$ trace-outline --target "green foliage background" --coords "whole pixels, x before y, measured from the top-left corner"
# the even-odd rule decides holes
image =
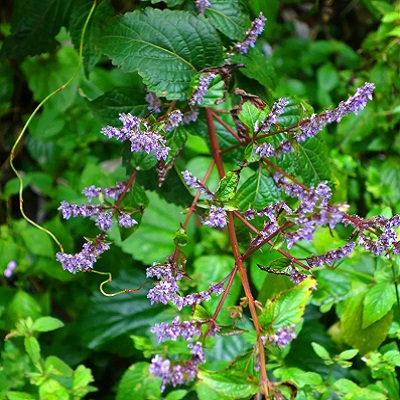
[[[83,64],[72,82],[48,101],[29,125],[27,134],[18,147],[14,164],[24,174],[24,207],[28,216],[56,234],[69,254],[79,250],[84,237],[94,237],[97,231],[90,221],[76,220],[63,221],[57,208],[62,200],[81,204],[85,199],[80,190],[93,184],[106,187],[127,178],[120,146],[99,133],[104,125],[117,123],[120,111],[144,117],[148,105],[144,100],[147,88],[166,100],[185,101],[194,75],[200,70],[223,63],[223,48],[243,37],[252,20],[262,11],[267,18],[266,27],[255,48],[247,56],[235,56],[234,61],[248,65],[234,76],[234,84],[261,97],[268,104],[284,95],[296,102],[308,102],[316,112],[333,107],[366,81],[375,83],[374,101],[357,116],[350,115],[337,125],[328,127],[316,140],[305,142],[298,153],[281,158],[279,166],[294,175],[301,175],[308,186],[330,177],[335,185],[334,201],[350,203],[350,211],[364,216],[400,214],[400,5],[398,1],[317,2],[214,0],[203,16],[196,15],[194,1],[174,0],[162,1],[100,1],[89,24],[83,50]],[[57,399],[102,399],[161,398],[158,381],[148,374],[148,360],[163,349],[148,332],[155,322],[173,319],[177,310],[150,304],[145,291],[106,298],[98,292],[102,277],[92,274],[69,275],[54,259],[58,249],[48,236],[22,220],[18,205],[18,182],[9,167],[9,152],[22,127],[39,102],[71,78],[78,64],[79,37],[92,3],[85,0],[15,0],[1,3],[0,96],[1,189],[0,198],[0,272],[14,259],[18,265],[12,278],[1,277],[0,295],[0,327],[3,337],[13,331],[1,348],[0,399],[48,399],[55,394]],[[398,292],[399,260],[381,260],[359,253],[333,269],[316,270],[318,289],[308,301],[303,320],[293,309],[293,318],[302,322],[301,333],[285,353],[270,357],[268,365],[272,380],[289,380],[297,386],[297,398],[340,398],[399,399],[397,375],[400,364]],[[117,230],[110,232],[115,246],[96,263],[97,270],[112,273],[114,281],[103,288],[109,293],[138,287],[145,282],[145,266],[161,260],[174,249],[174,232],[184,220],[180,207],[191,200],[173,170],[162,191],[151,185],[152,171],[146,171],[139,182],[146,190],[145,196],[152,206],[144,215],[139,233],[123,240]],[[164,399],[201,399],[248,398],[256,392],[246,376],[228,367],[231,360],[251,349],[251,333],[216,341],[197,387],[170,390]],[[190,225],[185,253],[190,258],[194,289],[225,276],[233,264],[227,237],[221,233]],[[179,132],[188,139],[178,166],[201,176],[211,159],[204,117]],[[287,277],[266,274],[257,268],[257,263],[268,264],[276,258],[275,253],[254,256],[249,266],[252,283],[260,301],[267,304],[276,295],[291,286]],[[268,203],[279,199],[269,176],[256,170],[236,193],[234,201],[241,207]],[[347,234],[321,231],[313,247],[295,249],[294,255],[301,258],[308,251],[319,253],[335,248]],[[219,124],[215,125],[222,150],[230,146],[233,140]],[[243,294],[238,281],[226,305],[233,305]],[[294,123],[301,117],[289,108],[281,122]],[[243,154],[238,150],[224,160],[233,167]],[[285,295],[297,306],[305,306],[305,298],[296,302],[297,291]],[[186,350],[178,342],[169,350],[178,354]],[[218,178],[213,175],[210,180],[217,186]],[[211,374],[212,369],[225,372]]]

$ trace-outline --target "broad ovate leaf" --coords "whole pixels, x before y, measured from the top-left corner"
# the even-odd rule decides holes
[[[195,15],[190,12],[153,9],[148,8],[143,11],[136,11],[116,17],[104,30],[103,35],[98,38],[97,43],[99,50],[110,57],[114,65],[119,65],[126,71],[138,71],[150,91],[154,92],[160,97],[165,97],[169,100],[177,99],[185,100],[191,79],[196,73],[205,68],[222,64],[222,45],[215,29],[202,15]]]

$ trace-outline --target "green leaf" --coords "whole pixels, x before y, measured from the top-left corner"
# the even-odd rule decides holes
[[[147,195],[150,201],[150,205],[146,210],[141,221],[140,234],[131,236],[122,242],[115,238],[115,244],[121,247],[124,252],[132,255],[134,259],[141,261],[149,266],[154,262],[163,261],[174,249],[174,230],[170,228],[178,227],[185,220],[180,208],[161,199],[153,192],[148,192]],[[192,231],[191,224],[187,230],[189,236]]]
[[[53,379],[46,379],[39,387],[39,393],[40,399],[53,400],[69,400],[70,398],[68,391],[62,384],[57,381]]]
[[[392,310],[382,318],[365,328],[362,327],[363,321],[363,316],[364,300],[368,292],[367,286],[362,286],[349,292],[349,294],[343,309],[341,319],[341,325],[343,340],[354,348],[359,350],[362,355],[372,351],[376,350],[385,339],[393,318]]]
[[[32,296],[25,292],[20,290],[15,295],[11,301],[8,305],[6,310],[6,314],[13,326],[16,321],[30,317],[35,320],[41,317],[41,308],[39,304]]]
[[[21,59],[27,56],[50,52],[54,51],[57,45],[55,36],[59,31],[62,26],[67,26],[70,10],[72,0],[32,0],[30,1],[18,0],[14,2],[14,9],[12,23],[12,35],[7,38],[3,43],[0,53],[0,58],[14,58]]]
[[[216,197],[223,202],[226,201],[230,200],[234,195],[236,191],[239,180],[239,176],[237,172],[233,171],[228,171],[225,176],[226,177],[222,178],[215,193]]]
[[[315,280],[312,278],[306,278],[303,282],[289,290],[278,295],[271,299],[267,300],[266,304],[263,311],[260,316],[260,323],[263,329],[270,329],[272,324],[273,329],[295,325],[299,323],[304,313],[305,307],[312,290],[315,284]]]
[[[192,76],[204,68],[218,65],[222,63],[222,47],[218,35],[210,23],[201,15],[196,16],[190,12],[153,9],[148,8],[144,11],[135,11],[118,17],[103,31],[103,35],[98,38],[97,43],[99,49],[110,57],[115,65],[121,65],[125,71],[132,71],[137,70],[150,90],[154,92],[160,97],[165,97],[169,100],[185,100]],[[190,42],[186,39],[190,37]]]
[[[284,154],[276,160],[276,164],[286,172],[302,180],[303,183],[308,186],[315,186],[323,180],[330,180],[330,168],[328,160],[329,160],[327,148],[322,132],[315,137],[310,138],[305,141],[300,143],[296,146],[297,151],[288,154]]]
[[[72,378],[73,374],[73,371],[71,367],[62,360],[59,358],[55,356],[50,356],[46,358],[45,363],[45,370],[51,370],[51,374],[55,375],[56,376],[62,376],[66,378]]]
[[[21,233],[22,239],[23,239],[27,249],[33,254],[41,256],[54,257],[54,249],[52,240],[48,234],[42,231],[35,227],[27,226]]]
[[[203,384],[204,384],[220,395],[225,396],[231,399],[241,399],[249,397],[257,393],[259,384],[258,380],[255,377],[243,372],[234,370],[231,370],[219,373],[210,372],[202,370],[199,370],[198,377]]]
[[[283,270],[289,266],[292,262],[291,260],[285,257],[283,257],[272,261],[269,265],[269,267],[276,270]]]
[[[33,92],[35,100],[40,101],[44,99],[50,93],[64,85],[66,81],[70,78],[78,63],[78,56],[74,49],[69,47],[62,47],[54,57],[32,58],[25,60],[21,67],[25,75],[29,85],[30,90]],[[45,104],[45,108],[49,108],[58,110],[62,112],[69,108],[73,103],[78,95],[78,90],[79,79],[74,78],[71,83],[48,100]]]
[[[274,181],[265,170],[259,169],[241,185],[232,201],[240,210],[245,211],[249,209],[261,209],[280,200],[280,193]]]
[[[160,399],[161,395],[160,388],[161,384],[161,380],[155,377],[149,373],[149,364],[145,362],[139,362],[132,365],[126,370],[119,383],[117,389],[116,400],[132,400],[132,398],[141,399]]]
[[[47,332],[55,330],[60,328],[64,326],[63,322],[55,318],[47,316],[38,319],[34,321],[33,327],[33,331],[42,332]]]
[[[89,102],[89,105],[94,114],[99,116],[101,120],[110,125],[115,126],[121,126],[121,123],[118,118],[119,113],[129,113],[139,117],[143,116],[147,111],[148,103],[144,100],[145,94],[143,87],[137,87],[133,88],[129,87],[121,87],[109,91]]]
[[[364,299],[363,315],[363,319],[362,328],[366,328],[375,322],[379,320],[385,316],[391,309],[396,300],[395,288],[395,284],[388,282],[383,282],[375,285],[370,288],[367,293]]]
[[[322,377],[318,373],[312,372],[306,372],[298,368],[291,367],[287,368],[279,368],[274,371],[274,375],[279,379],[283,381],[288,381],[293,382],[296,386],[300,388],[304,387],[308,385],[313,386],[321,385],[323,382]]]
[[[329,353],[324,347],[317,343],[313,342],[311,344],[316,354],[320,357],[325,360],[331,360],[331,358]]]
[[[352,349],[344,351],[339,354],[339,359],[342,360],[348,360],[353,358],[357,355],[359,351],[355,349]]]
[[[82,365],[79,365],[74,372],[73,377],[73,386],[72,390],[73,390],[75,396],[79,395],[79,399],[83,397],[90,391],[91,391],[88,387],[89,384],[94,381],[92,374],[90,369]]]
[[[347,379],[341,378],[335,382],[333,386],[337,394],[341,396],[340,398],[348,399],[361,400],[367,399],[370,400],[386,400],[387,396],[382,393],[368,389],[369,388],[362,388],[355,383]],[[343,396],[347,394],[349,396]]]
[[[86,308],[86,312],[82,314],[78,323],[77,332],[82,338],[82,342],[91,349],[95,349],[100,348],[108,342],[113,341],[121,342],[131,334],[140,335],[140,334],[147,335],[152,324],[152,317],[150,316],[165,310],[165,306],[157,304],[151,305],[147,295],[147,290],[144,289],[139,292],[119,295],[111,298],[103,296],[101,293],[97,292],[91,298]],[[126,288],[130,289],[134,289],[138,287],[146,281],[145,274],[137,269],[130,268],[129,271],[122,270],[119,276],[102,288],[109,293],[114,293],[122,290]],[[117,350],[115,345],[113,351]]]
[[[7,393],[7,400],[37,400],[37,397],[25,392],[9,391]]]
[[[32,336],[30,336],[24,338],[24,345],[25,349],[29,356],[34,366],[40,370],[43,368],[41,368],[40,359],[40,346],[38,340]]]
[[[246,101],[242,106],[242,108],[239,114],[239,118],[249,129],[250,136],[253,136],[255,123],[258,121],[262,122],[268,114],[268,107],[264,110],[260,110],[260,109],[253,105],[251,101]]]
[[[205,15],[214,27],[232,40],[241,40],[244,38],[246,31],[250,26],[250,22],[247,11],[242,1],[238,0],[212,0],[210,6],[206,7],[205,11]]]

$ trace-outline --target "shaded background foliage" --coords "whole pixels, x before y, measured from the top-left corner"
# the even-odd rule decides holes
[[[117,385],[132,362],[147,361],[151,346],[141,342],[164,309],[150,305],[144,292],[108,299],[98,292],[99,279],[90,273],[73,276],[62,270],[54,258],[56,249],[50,239],[21,219],[18,207],[17,182],[9,168],[8,158],[12,145],[27,118],[41,100],[70,77],[78,62],[76,51],[85,17],[91,5],[90,1],[31,1],[1,2],[0,99],[1,186],[0,209],[0,268],[5,269],[10,260],[17,260],[18,266],[12,279],[3,278],[0,293],[1,329],[4,334],[12,330],[19,318],[53,315],[66,323],[62,329],[40,335],[42,355],[55,355],[74,368],[81,364],[91,369],[99,392],[90,394],[90,398],[114,398]],[[334,105],[347,96],[353,87],[368,81],[376,84],[375,99],[360,116],[349,116],[339,124],[328,128],[325,137],[330,154],[330,169],[336,188],[334,201],[351,203],[351,211],[367,217],[381,213],[387,216],[400,212],[400,137],[399,133],[400,97],[399,10],[389,1],[330,1],[318,2],[257,0],[244,2],[220,2],[220,7],[232,8],[232,17],[238,24],[225,26],[212,13],[206,14],[228,38],[239,40],[249,25],[248,8],[252,20],[261,10],[267,18],[266,28],[246,69],[235,77],[237,86],[260,96],[268,104],[280,96],[292,96],[307,99],[317,112]],[[73,220],[62,223],[57,207],[62,200],[79,203],[84,199],[79,191],[98,181],[104,188],[125,177],[120,147],[98,134],[103,125],[115,123],[120,111],[142,116],[148,111],[142,77],[136,72],[126,72],[113,66],[107,57],[96,52],[97,45],[108,55],[111,47],[100,28],[111,16],[151,5],[160,9],[185,7],[194,10],[193,2],[118,1],[99,3],[85,47],[83,69],[69,86],[50,100],[31,123],[28,134],[18,148],[15,164],[24,174],[24,204],[27,214],[37,222],[57,233],[67,252],[75,252],[82,243],[79,238],[95,236],[95,230],[90,222]],[[175,203],[174,188],[180,181],[172,174],[164,192],[149,194],[156,207],[144,217],[142,229],[147,248],[135,234],[127,242],[122,242],[115,231],[110,235],[117,245],[112,253],[105,253],[97,265],[97,269],[112,272],[115,278],[108,291],[139,286],[144,280],[145,265],[160,260],[173,249],[173,235],[168,228],[181,222],[180,210]],[[319,279],[319,289],[307,310],[303,330],[285,360],[286,365],[340,378],[350,374],[337,364],[328,367],[312,350],[310,342],[318,342],[334,355],[343,348],[333,340],[340,307],[352,285],[352,279],[328,272]],[[222,233],[188,229],[195,239],[188,246],[186,253],[197,260],[192,273],[201,275],[210,263],[223,263],[220,258],[206,259],[215,255],[229,256],[229,244]],[[28,391],[29,383],[24,381],[22,349],[7,342],[3,362],[10,370],[2,374],[0,384],[12,376],[13,387]],[[198,121],[199,137],[192,137],[182,157],[188,169],[201,171],[207,152],[201,137],[206,137],[203,120]],[[285,284],[276,277],[264,278],[257,271],[253,275],[253,284],[264,300]],[[230,360],[243,343],[239,337],[220,347],[220,360]],[[371,275],[377,267],[370,258],[359,256],[358,264],[350,265],[356,271]],[[368,379],[363,364],[359,361],[352,373],[361,381]],[[257,69],[257,57],[269,59],[264,69]],[[117,398],[124,399],[124,385],[130,386],[123,379]],[[320,238],[321,250],[328,247],[329,238]],[[7,363],[7,357],[21,359],[20,363]],[[238,299],[241,291],[238,287],[231,299]],[[135,347],[129,335],[135,335]]]

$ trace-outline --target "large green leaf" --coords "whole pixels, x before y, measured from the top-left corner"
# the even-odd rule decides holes
[[[61,27],[67,25],[72,0],[32,0],[28,1],[22,0],[18,0],[14,2],[14,11],[12,23],[12,35],[5,40],[0,51],[0,57],[15,58],[21,59],[29,55],[34,55],[54,51],[57,45],[55,38]]]
[[[240,372],[232,369],[221,373],[215,373],[202,370],[199,370],[198,376],[201,382],[208,387],[219,394],[230,399],[239,399],[248,398],[258,392],[259,382],[252,376],[244,372]],[[202,397],[203,400],[206,397]]]
[[[111,24],[104,29],[103,34],[97,41],[97,45],[100,50],[111,58],[114,64],[121,65],[124,70],[129,71],[137,70],[151,90],[159,96],[169,99],[185,99],[191,78],[196,73],[204,68],[218,65],[222,63],[222,47],[218,36],[212,25],[201,15],[196,16],[192,13],[183,11],[160,10],[148,8],[144,11],[137,11],[115,18]]]
[[[264,170],[258,169],[255,173],[242,184],[233,199],[233,202],[237,205],[240,210],[245,211],[249,209],[261,209],[280,200],[280,193],[273,179]]]
[[[85,345],[92,349],[98,348],[110,341],[128,339],[129,334],[148,334],[152,323],[151,317],[166,308],[157,304],[150,305],[150,301],[146,298],[149,286],[135,293],[128,293],[113,297],[105,297],[99,291],[92,296],[86,311],[79,323],[79,331],[82,336],[82,340]],[[145,282],[145,273],[133,268],[129,273],[125,270],[116,278],[110,283],[104,286],[104,290],[108,293],[113,293],[125,289],[135,289]]]
[[[205,15],[215,28],[220,31],[229,38],[233,40],[241,40],[244,38],[246,30],[250,26],[250,22],[247,11],[241,0],[212,0],[210,6],[205,8]]]
[[[306,303],[311,294],[312,289],[315,284],[315,280],[312,278],[307,278],[298,285],[293,287],[291,290],[284,292],[267,301],[263,311],[260,316],[260,323],[263,328],[270,328],[272,324],[274,328],[285,327],[298,324],[299,323],[304,313]]]
[[[341,327],[344,341],[348,344],[357,349],[363,354],[376,350],[385,339],[393,318],[393,314],[390,310],[384,317],[364,328],[363,327],[363,316],[364,300],[368,292],[367,288],[365,285],[351,291],[344,306],[341,318]]]

